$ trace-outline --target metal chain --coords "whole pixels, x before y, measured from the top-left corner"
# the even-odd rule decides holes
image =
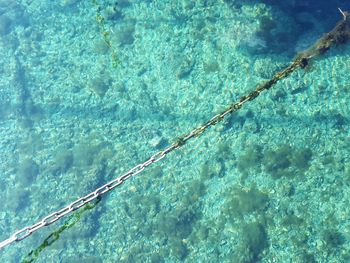
[[[261,92],[270,88],[280,80],[286,77],[299,67],[304,68],[308,65],[309,61],[315,57],[323,54],[333,45],[343,44],[350,39],[350,23],[348,18],[349,13],[340,11],[343,16],[343,20],[337,24],[333,30],[316,42],[316,45],[303,52],[287,67],[283,70],[275,74],[272,78],[261,85],[247,95],[240,98],[238,102],[230,105],[219,114],[216,115],[202,125],[194,129],[186,135],[178,137],[176,141],[167,148],[156,153],[143,163],[137,165],[124,174],[100,187],[94,191],[78,199],[67,206],[45,217],[35,224],[26,227],[16,232],[10,237],[0,243],[0,249],[16,241],[23,240],[42,227],[50,225],[68,214],[84,206],[104,194],[112,190],[131,177],[141,172],[150,165],[161,160],[169,153],[181,147],[192,138],[201,136],[209,127],[213,126],[222,121],[225,117],[241,108],[243,104],[254,99],[259,96]]]
[[[168,147],[156,153],[143,163],[137,165],[124,174],[117,178],[96,189],[96,190],[78,199],[62,209],[52,213],[33,225],[25,227],[22,229],[16,232],[9,238],[1,242],[0,243],[0,249],[16,241],[21,241],[43,227],[50,225],[70,213],[84,206],[104,194],[112,190],[123,183],[131,177],[141,172],[150,165],[159,161],[171,152],[181,147],[192,138],[201,136],[209,127],[213,126],[222,121],[225,117],[241,108],[243,104],[254,99],[259,96],[261,92],[271,87],[279,80],[287,76],[299,66],[301,65],[299,60],[297,60],[284,70],[274,75],[272,79],[259,86],[247,95],[240,98],[238,102],[230,105],[219,114],[216,115],[205,123],[189,132],[188,134],[178,137],[176,141]]]
[[[268,81],[251,92],[246,96],[241,97],[238,102],[230,105],[219,114],[216,115],[205,123],[189,132],[188,134],[178,137],[176,141],[168,147],[156,153],[143,163],[137,165],[124,174],[117,178],[96,189],[96,190],[78,199],[67,206],[45,217],[38,222],[30,226],[28,226],[16,232],[8,239],[0,242],[0,249],[16,241],[21,241],[43,227],[50,225],[70,213],[84,206],[104,194],[112,190],[124,182],[131,177],[141,172],[150,165],[159,161],[171,152],[183,146],[186,142],[195,137],[199,137],[205,131],[210,127],[215,125],[223,120],[228,115],[240,109],[244,103],[253,100],[264,90],[268,89],[280,79],[285,77],[295,69],[298,65],[295,61],[293,64],[274,76],[275,81]]]

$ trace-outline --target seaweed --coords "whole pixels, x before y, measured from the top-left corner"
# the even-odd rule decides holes
[[[253,145],[249,147],[248,147],[244,153],[243,155],[242,155],[238,158],[237,167],[240,172],[244,174],[248,174],[247,173],[252,170],[257,170],[257,168],[259,168],[262,158],[262,147],[258,145]]]
[[[266,150],[263,158],[263,162],[266,172],[272,175],[273,178],[277,179],[283,176],[287,177],[291,177],[299,173],[303,173],[309,168],[312,157],[312,151],[308,148],[299,148],[299,149],[291,147],[290,145],[285,144],[280,146],[274,150]]]
[[[344,234],[335,229],[326,229],[323,233],[322,235],[323,239],[326,243],[326,245],[330,248],[336,248],[344,244],[346,240]]]
[[[199,212],[194,210],[187,207],[181,207],[172,214],[170,215],[161,214],[159,218],[158,231],[166,237],[169,238],[179,239],[181,240],[187,238],[192,232],[194,225],[201,216]]]
[[[187,199],[189,203],[188,204],[188,205],[192,204],[200,199],[206,192],[206,188],[202,180],[194,180],[191,184],[188,189]]]
[[[104,16],[102,15],[101,10],[102,12],[102,8],[100,5],[97,0],[92,0],[93,4],[95,4],[96,8],[96,20],[98,25],[101,32],[102,38],[103,40],[111,51],[111,55],[112,65],[113,68],[117,68],[121,63],[121,61],[116,51],[116,49],[114,45],[111,40],[111,36],[110,31],[111,30],[107,29],[106,20]],[[119,18],[121,14],[119,14],[117,10],[116,10],[112,16],[114,19]]]
[[[50,234],[47,237],[37,248],[32,250],[22,259],[21,263],[26,263],[33,262],[39,258],[41,253],[47,248],[49,247],[58,240],[60,239],[62,232],[63,232],[72,227],[78,222],[81,220],[81,216],[88,210],[94,209],[96,205],[100,202],[101,198],[99,197],[93,202],[86,205],[78,211],[71,215],[65,222],[61,227],[54,231]],[[87,261],[82,261],[85,262],[89,262]]]
[[[264,249],[267,248],[268,244],[267,234],[264,225],[258,222],[254,222],[249,224],[243,225],[242,230],[242,237],[244,245],[248,248],[249,252],[249,256],[245,262],[256,262],[259,257],[259,256]]]
[[[291,214],[286,216],[282,219],[281,224],[284,227],[295,226],[299,226],[304,223],[304,220],[301,218],[294,215],[295,214]]]
[[[273,150],[269,150],[265,152],[263,161],[265,168],[268,173],[272,175],[273,178],[279,178],[283,176],[291,176],[292,174],[290,170],[287,169],[292,165],[292,164],[290,159],[293,154],[293,150],[291,146],[287,145],[283,145],[278,148],[279,149]]]
[[[309,148],[306,148],[302,149],[297,150],[299,151],[294,151],[293,155],[291,159],[292,164],[298,169],[302,171],[307,170],[309,167],[309,162],[311,161],[312,157],[312,152]]]
[[[225,203],[223,207],[223,212],[230,221],[234,220],[237,218],[243,218],[244,215],[255,212],[260,212],[264,211],[267,206],[268,202],[268,195],[259,191],[256,186],[252,186],[250,189],[246,190],[236,187],[231,188],[229,191],[229,197]]]
[[[259,260],[263,251],[268,247],[268,239],[266,231],[266,226],[259,222],[254,222],[250,223],[244,223],[241,227],[241,240],[237,246],[229,254],[226,262],[249,263],[260,262]],[[233,257],[236,260],[232,261]]]
[[[294,60],[289,66],[273,75],[271,79],[261,84],[253,91],[247,96],[242,96],[239,101],[245,101],[249,96],[251,101],[256,98],[263,90],[268,90],[273,86],[280,80],[285,78],[295,71],[298,67],[305,68],[309,65],[310,61],[316,57],[323,55],[333,46],[338,46],[344,44],[350,40],[350,21],[348,12],[344,12],[339,9],[343,17],[343,18],[331,31],[327,33],[321,38],[317,41],[315,45],[308,49],[299,53]]]
[[[336,25],[331,31],[327,33],[321,38],[317,41],[315,45],[310,48],[306,50],[301,52],[297,57],[295,61],[299,61],[301,67],[304,68],[309,64],[309,60],[314,57],[321,55],[325,53],[333,46],[343,45],[350,40],[350,24],[349,13],[345,11],[345,12],[340,9],[339,10],[343,17],[343,19],[339,22]]]

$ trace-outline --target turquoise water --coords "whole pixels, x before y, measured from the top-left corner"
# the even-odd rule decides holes
[[[98,0],[20,1],[0,0],[0,201],[0,240],[6,239],[17,230],[34,223],[132,168],[213,116],[280,70],[289,65],[296,53],[306,48],[325,32],[329,31],[341,17],[337,9],[350,10],[341,1],[330,3],[319,1],[234,1],[174,1]],[[92,208],[67,217],[0,251],[1,262],[75,262],[350,262],[350,153],[350,93],[350,44],[333,49],[304,69],[299,69],[224,121],[148,168],[105,196]]]

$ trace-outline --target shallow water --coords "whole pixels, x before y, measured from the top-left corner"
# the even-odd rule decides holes
[[[342,1],[251,1],[163,1],[103,0],[18,1],[0,0],[0,186],[0,240],[4,240],[16,231],[41,219],[134,167],[210,118],[288,65],[299,50],[330,29],[342,18],[337,9],[350,10]],[[34,233],[23,241],[14,243],[0,251],[1,262],[291,262],[350,262],[349,214],[350,160],[350,94],[350,44],[334,48],[305,69],[299,69],[234,114],[107,194],[92,209],[82,210]]]

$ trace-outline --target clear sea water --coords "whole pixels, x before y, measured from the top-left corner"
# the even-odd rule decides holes
[[[350,10],[348,1],[318,1],[160,0],[0,0],[0,242],[21,228],[33,224],[132,168],[204,122],[287,66],[299,52],[311,45],[343,18],[337,9]],[[36,232],[22,241],[13,243],[0,251],[1,262],[293,262],[350,262],[350,43],[332,49],[305,69],[299,69],[234,114],[104,196],[94,207],[74,213]]]

